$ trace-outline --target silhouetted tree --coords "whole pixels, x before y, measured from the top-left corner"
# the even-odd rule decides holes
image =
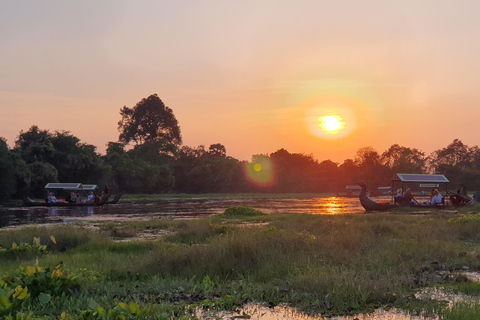
[[[219,143],[215,144],[211,144],[208,151],[209,154],[216,157],[220,157],[225,158],[226,156],[226,150],[225,146]]]
[[[318,161],[313,158],[313,155],[308,155],[297,153],[290,153],[284,149],[280,149],[269,155],[272,161],[278,178],[276,184],[272,189],[276,192],[314,192],[325,191],[322,188],[322,178],[320,173]]]
[[[142,144],[147,141],[163,140],[168,143],[178,146],[182,143],[180,128],[177,120],[171,108],[167,107],[157,95],[153,94],[137,103],[132,109],[125,106],[119,111],[122,118],[118,123],[118,129],[120,133],[119,137],[119,141],[127,144],[132,141],[137,145]]]
[[[344,190],[344,189],[347,185],[351,185],[365,178],[362,178],[360,173],[360,169],[357,164],[353,159],[347,159],[338,167],[339,169],[339,181],[341,181],[340,188],[340,190]]]
[[[173,160],[175,155],[177,151],[177,147],[170,143],[168,143],[163,140],[150,140],[145,142],[142,144],[136,145],[131,152],[138,158],[148,162],[152,164],[169,164]]]
[[[96,146],[81,143],[79,139],[67,131],[57,131],[53,134],[46,130],[41,130],[34,124],[27,132],[21,131],[15,143],[14,153],[18,155],[27,165],[24,176],[17,175],[19,185],[25,185],[21,189],[26,189],[36,196],[40,195],[40,190],[49,182],[75,182],[99,184],[108,182],[108,170],[103,166],[100,155],[96,153]]]
[[[456,188],[460,184],[466,184],[470,188],[480,188],[480,150],[477,146],[469,147],[460,140],[456,139],[446,147],[435,151],[428,157],[429,168],[430,172],[434,173],[445,174]]]
[[[428,160],[430,172],[436,172],[441,173],[445,167],[454,166],[467,167],[472,164],[474,159],[475,149],[471,149],[460,140],[455,138],[454,141],[444,148],[435,151],[430,155]]]
[[[364,147],[359,149],[354,160],[359,169],[359,175],[361,179],[366,181],[370,188],[372,190],[381,185],[390,185],[391,180],[391,176],[389,176],[389,169],[382,165],[380,156],[376,150],[371,147]]]
[[[26,174],[27,170],[25,162],[21,160],[19,156],[9,150],[8,146],[5,139],[0,137],[0,199],[10,199],[13,194],[17,193],[17,189],[21,187],[25,187],[27,178]]]
[[[105,163],[111,168],[112,175],[115,186],[120,190],[131,193],[162,193],[170,191],[173,188],[175,180],[173,175],[173,171],[170,165],[159,164],[145,160],[146,155],[136,150],[125,151],[123,143],[108,142],[107,152],[104,158]]]
[[[174,164],[175,176],[175,189],[177,192],[198,193],[221,192],[235,192],[240,191],[244,184],[241,165],[239,161],[231,157],[226,156],[226,150],[224,146],[220,144],[212,144],[207,152],[202,144],[195,148],[184,146],[180,148]]]
[[[389,168],[392,176],[396,173],[423,173],[425,170],[426,161],[425,154],[417,149],[404,147],[397,144],[394,144],[387,150],[382,154],[381,159],[381,163]]]
[[[29,130],[25,132],[22,129],[15,143],[15,149],[26,163],[32,163],[38,161],[42,162],[47,163],[52,160],[53,154],[55,149],[51,140],[52,136],[48,130],[40,130],[37,125],[33,125]]]
[[[76,182],[98,184],[103,183],[107,180],[106,171],[102,164],[100,155],[96,153],[96,147],[85,143],[81,143],[79,139],[67,131],[57,131],[51,135],[50,140],[54,148],[52,159],[48,162],[58,170],[58,180],[64,182]]]
[[[55,167],[47,163],[45,163],[38,161],[27,164],[30,173],[29,194],[37,197],[44,198],[45,194],[44,188],[47,183],[54,182],[58,182],[58,172]]]
[[[317,191],[324,192],[331,192],[335,191],[336,192],[340,191],[344,187],[340,180],[340,170],[338,164],[330,160],[324,160],[318,165],[319,173],[319,178],[321,182],[320,189]]]

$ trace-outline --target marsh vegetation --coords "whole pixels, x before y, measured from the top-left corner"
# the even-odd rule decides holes
[[[5,317],[21,312],[21,316],[13,319],[54,318],[85,319],[143,319],[191,319],[197,317],[195,310],[233,310],[249,302],[257,303],[272,307],[286,304],[306,313],[329,315],[344,315],[370,312],[379,307],[396,307],[419,313],[436,314],[442,319],[477,319],[479,305],[471,301],[450,307],[446,302],[417,300],[412,294],[423,288],[440,287],[444,290],[479,296],[480,286],[455,272],[480,270],[480,215],[471,211],[453,215],[440,212],[434,215],[400,214],[352,215],[260,214],[254,210],[237,208],[223,214],[192,220],[157,219],[141,221],[97,223],[94,229],[81,223],[41,227],[32,227],[0,231],[0,270],[4,276],[0,282],[0,314]],[[146,232],[157,235],[149,240],[141,236]]]

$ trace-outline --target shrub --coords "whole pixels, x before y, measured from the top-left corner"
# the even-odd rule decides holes
[[[225,210],[223,214],[226,216],[230,217],[241,216],[258,216],[265,215],[263,212],[249,207],[230,207]]]

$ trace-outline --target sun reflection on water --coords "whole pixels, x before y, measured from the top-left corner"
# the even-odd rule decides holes
[[[328,198],[325,198],[321,199],[323,210],[323,214],[334,215],[340,214],[344,214],[346,209],[345,202],[344,200],[338,197],[332,197]]]

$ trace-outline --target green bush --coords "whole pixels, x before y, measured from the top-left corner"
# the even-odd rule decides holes
[[[243,216],[258,216],[265,215],[264,213],[258,210],[248,207],[230,207],[225,210],[223,214],[226,216],[230,217]]]

